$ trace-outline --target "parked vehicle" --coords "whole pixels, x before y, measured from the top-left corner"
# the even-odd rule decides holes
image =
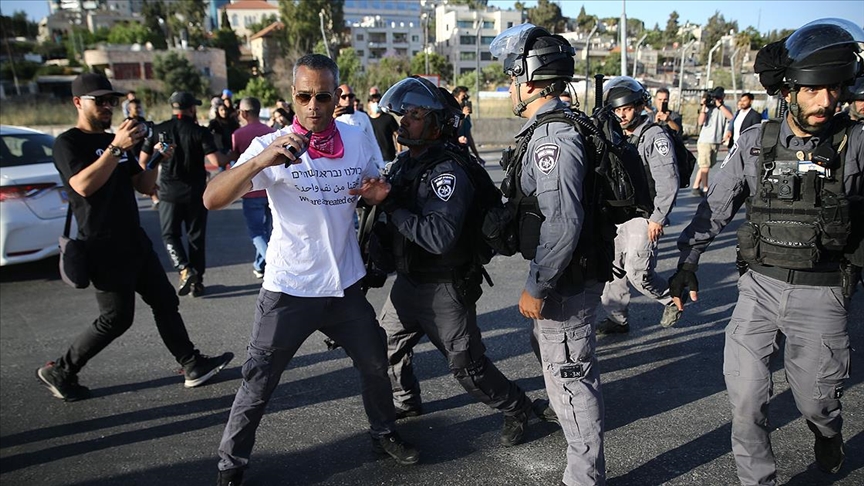
[[[63,230],[68,204],[68,199],[59,174],[54,165],[52,156],[54,139],[51,135],[27,128],[0,125],[0,266],[40,260],[59,253],[58,239]],[[72,237],[78,233],[73,219]]]

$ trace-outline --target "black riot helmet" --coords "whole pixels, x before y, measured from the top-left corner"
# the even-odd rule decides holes
[[[627,76],[618,76],[607,81],[603,89],[603,97],[604,103],[614,109],[631,104],[644,106],[649,104],[651,97],[647,90],[637,81],[631,77]]]
[[[420,140],[409,139],[400,134],[396,139],[403,145],[415,146],[428,144],[436,142],[425,138],[433,128],[438,128],[441,133],[440,139],[444,140],[454,136],[463,116],[458,103],[448,91],[439,88],[426,79],[418,76],[413,76],[402,80],[395,84],[386,91],[379,102],[379,106],[384,113],[393,113],[400,116],[423,116],[425,120],[425,126]]]
[[[862,63],[858,53],[860,49],[858,43],[864,42],[864,29],[845,19],[829,18],[814,21],[804,25],[787,38],[767,45],[758,52],[754,66],[755,72],[760,75],[760,82],[772,95],[784,87],[795,91],[802,86],[828,86],[849,84],[862,71]]]
[[[849,86],[846,95],[845,100],[850,102],[855,101],[864,101],[864,76],[856,78],[855,83]]]
[[[566,39],[559,35],[553,35],[543,28],[527,23],[509,28],[497,36],[490,45],[490,52],[495,57],[504,60],[504,73],[515,78],[518,83],[534,81],[562,79],[570,81],[574,73],[574,60],[575,50]]]

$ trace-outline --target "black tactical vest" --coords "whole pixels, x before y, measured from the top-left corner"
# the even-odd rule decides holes
[[[770,120],[762,126],[760,162],[761,166],[759,184],[748,199],[747,210],[747,221],[738,228],[739,253],[746,262],[795,270],[830,271],[838,270],[851,230],[849,204],[843,186],[843,177],[848,124],[838,120],[812,152],[790,150],[779,143],[781,120]]]
[[[449,251],[441,255],[430,253],[401,234],[392,224],[388,224],[388,229],[392,239],[392,249],[397,272],[410,275],[424,281],[437,282],[453,281],[455,271],[467,266],[471,262],[470,243],[467,238],[468,232],[462,231],[456,245]],[[388,181],[391,185],[389,197],[393,197],[400,208],[419,214],[422,209],[417,199],[419,188],[428,182],[429,175],[434,167],[440,163],[450,159],[442,146],[434,146],[418,159],[411,159],[407,151],[399,155],[390,170]]]

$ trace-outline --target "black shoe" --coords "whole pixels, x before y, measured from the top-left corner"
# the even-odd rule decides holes
[[[842,466],[845,458],[845,453],[842,435],[839,433],[833,437],[827,438],[816,435],[814,446],[814,451],[817,464],[820,470],[826,473],[833,474],[838,472]]]
[[[204,294],[205,292],[205,286],[200,281],[193,284],[192,287],[191,293],[192,297],[198,297]]]
[[[57,368],[54,362],[48,362],[45,366],[38,368],[36,372],[37,376],[52,393],[58,398],[62,399],[67,402],[72,402],[85,399],[90,397],[90,392],[88,388],[83,386],[78,383],[77,375],[68,374]]]
[[[555,411],[551,406],[547,400],[539,399],[533,401],[532,408],[533,413],[542,421],[555,424],[560,426],[560,422]]]
[[[243,478],[244,470],[240,468],[233,468],[235,469],[220,470],[218,475],[217,486],[241,486]]]
[[[179,296],[184,296],[188,294],[195,283],[199,282],[199,275],[195,269],[188,266],[180,270],[179,274],[178,293]]]
[[[196,387],[206,382],[220,371],[233,359],[234,355],[230,352],[227,352],[217,357],[210,357],[200,354],[190,363],[183,366],[183,372],[185,376],[185,381],[184,386],[187,388]]]
[[[628,333],[630,329],[629,324],[621,324],[609,318],[607,318],[598,325],[596,330],[596,334],[601,335],[609,334]]]
[[[528,415],[524,410],[515,415],[505,415],[504,419],[504,423],[501,434],[501,444],[507,447],[514,446],[522,442],[524,435],[525,428],[528,422]]]
[[[401,420],[407,418],[413,417],[417,417],[423,414],[422,406],[415,406],[417,407],[404,408],[396,407],[396,420]]]
[[[397,432],[392,432],[380,438],[371,438],[373,450],[380,455],[389,455],[400,464],[405,465],[412,465],[418,463],[420,458],[419,451],[410,444],[402,440]]]

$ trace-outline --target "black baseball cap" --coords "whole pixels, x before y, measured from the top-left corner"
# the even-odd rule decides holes
[[[78,75],[73,81],[71,86],[73,96],[77,97],[86,96],[92,96],[96,97],[105,95],[124,96],[124,94],[114,90],[109,80],[103,74],[89,72]]]
[[[171,104],[173,109],[184,109],[189,108],[193,106],[198,106],[202,105],[202,101],[197,99],[191,94],[187,92],[182,91],[178,91],[173,93],[169,99],[169,103]]]

